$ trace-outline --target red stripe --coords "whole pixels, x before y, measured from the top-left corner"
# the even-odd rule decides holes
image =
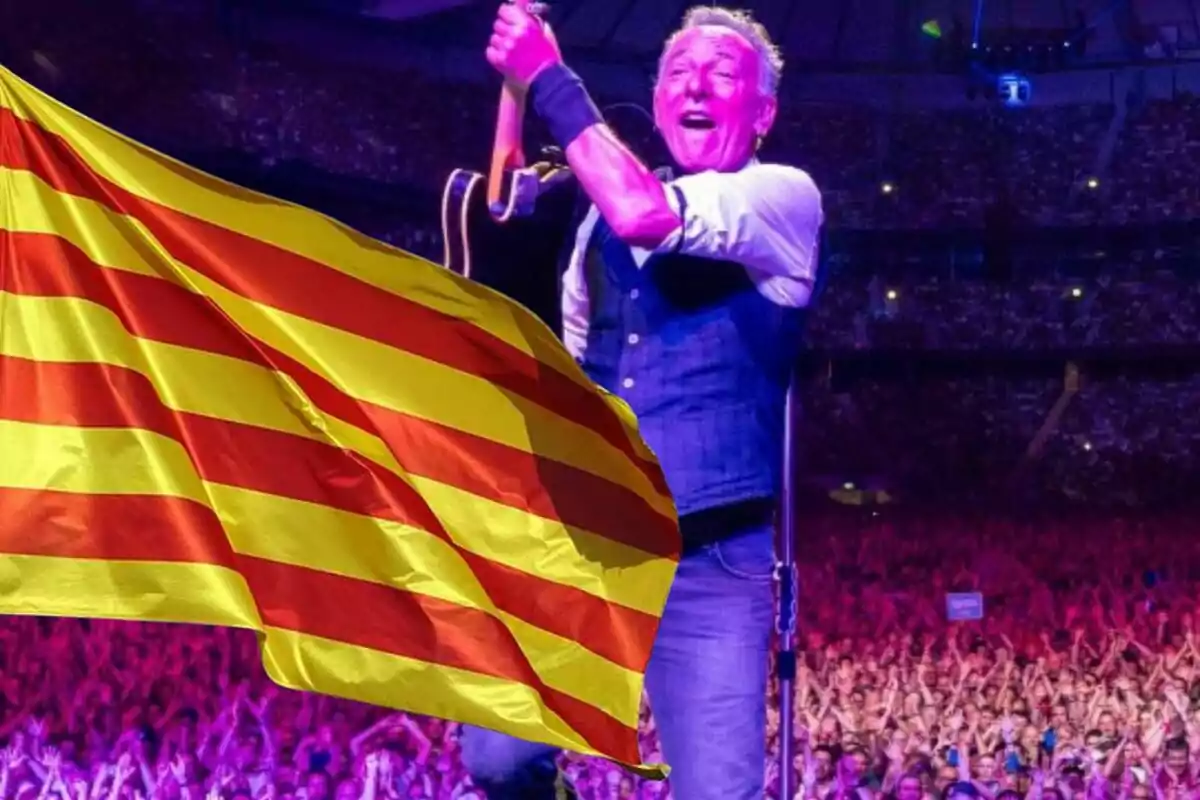
[[[594,748],[628,763],[638,762],[636,731],[601,710],[546,686],[524,655],[509,631],[498,621],[483,612],[406,591],[232,553],[218,519],[209,509],[187,500],[157,496],[88,495],[0,488],[0,548],[4,553],[62,558],[207,563],[235,567],[245,578],[266,624],[441,666],[456,668],[520,683],[537,690],[543,701]],[[319,679],[311,686],[322,691]],[[319,677],[319,668],[308,673]]]
[[[628,669],[644,672],[657,630],[657,617],[612,603],[580,590],[506,567],[457,546],[419,494],[402,479],[336,447],[284,433],[204,416],[176,412],[164,406],[147,377],[129,369],[93,363],[53,364],[0,356],[0,419],[80,427],[145,429],[175,439],[186,449],[200,476],[206,480],[417,526],[446,541],[466,563],[497,607],[538,627],[564,637]]]
[[[171,255],[222,286],[249,299],[386,344],[478,376],[599,433],[642,470],[661,494],[670,495],[659,466],[637,454],[619,420],[598,394],[469,322],[437,311],[270,244],[139,197],[92,170],[65,139],[0,108],[0,142],[0,165],[32,172],[58,191],[85,197],[139,220]],[[362,249],[379,251],[381,243],[356,233],[346,233],[347,238]],[[411,269],[435,269],[430,266],[411,264]]]
[[[677,558],[681,544],[676,522],[652,508],[640,495],[626,487],[578,468],[451,428],[348,397],[334,385],[299,362],[237,330],[218,310],[188,290],[162,279],[97,266],[71,242],[56,236],[0,231],[0,257],[7,256],[11,266],[0,275],[0,290],[28,296],[85,298],[110,310],[131,333],[143,338],[232,357],[289,374],[311,401],[326,413],[381,437],[406,472],[458,487],[490,500],[592,532],[660,557]]]
[[[198,503],[175,497],[140,495],[87,495],[54,491],[0,487],[0,551],[6,554],[123,561],[152,561],[211,564],[235,569],[235,555],[223,530],[211,509]]]

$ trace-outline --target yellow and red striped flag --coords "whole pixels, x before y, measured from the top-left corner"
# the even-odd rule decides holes
[[[629,764],[645,774],[662,775],[662,768],[640,764],[636,731],[644,672],[678,559],[681,541],[670,492],[627,407],[594,387],[533,314],[494,293],[308,210],[229,185],[139,145],[61,105],[0,67],[0,613],[122,618],[238,626],[259,631],[267,673],[282,685],[472,723]]]

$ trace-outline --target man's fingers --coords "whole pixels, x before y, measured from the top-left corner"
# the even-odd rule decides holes
[[[498,17],[494,22],[493,27],[493,32],[501,35],[510,37],[518,34],[521,28],[520,24],[509,21]]]
[[[531,16],[528,12],[514,3],[506,2],[499,7],[498,14],[498,18],[511,24],[517,24],[530,21]]]

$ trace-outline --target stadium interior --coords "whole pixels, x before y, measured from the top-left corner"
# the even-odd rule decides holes
[[[945,797],[965,780],[1022,797],[1184,800],[1200,791],[1200,649],[1194,638],[1200,582],[1200,11],[1199,0],[853,0],[745,2],[779,42],[786,61],[780,116],[762,157],[806,169],[823,191],[822,279],[797,371],[800,674],[797,679],[795,797]],[[0,3],[0,64],[103,124],[224,179],[314,208],[390,245],[441,262],[440,190],[452,169],[487,167],[499,84],[481,56],[496,3],[491,0],[44,0]],[[146,799],[268,800],[482,800],[460,764],[456,724],[276,688],[263,672],[253,634],[216,628],[3,616],[0,630],[0,800]],[[669,0],[559,0],[547,12],[565,53],[609,111],[639,115],[648,104],[660,46],[691,2]],[[585,799],[666,798],[666,785],[639,779],[606,762],[566,756],[563,765]],[[948,620],[947,595],[980,595],[982,620]],[[643,753],[657,752],[650,710],[642,722]],[[530,150],[549,142],[533,120],[526,129]],[[779,769],[766,763],[770,797],[778,797]],[[773,695],[771,750],[777,753],[779,716]]]

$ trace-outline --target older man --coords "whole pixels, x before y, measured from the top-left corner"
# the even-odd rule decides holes
[[[773,614],[773,514],[779,487],[785,395],[799,344],[801,318],[812,291],[822,213],[819,191],[799,169],[758,162],[754,154],[774,123],[782,61],[764,29],[747,14],[718,8],[694,8],[664,47],[654,97],[654,117],[676,166],[667,180],[638,160],[604,123],[580,80],[564,63],[548,25],[513,4],[499,10],[486,58],[507,80],[524,90],[562,149],[591,206],[575,237],[575,247],[563,278],[563,339],[594,381],[624,398],[638,415],[642,434],[659,457],[680,514],[684,552],[647,672],[647,686],[676,800],[759,798],[763,797],[768,650]],[[462,743],[466,766],[491,798],[553,797],[556,773],[550,748],[468,728]]]

